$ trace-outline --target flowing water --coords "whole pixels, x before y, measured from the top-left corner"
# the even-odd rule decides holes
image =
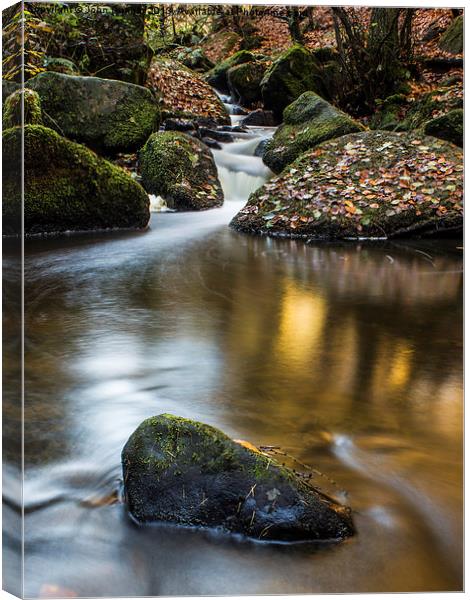
[[[96,234],[27,241],[25,252],[25,482],[25,592],[27,596],[142,596],[146,595],[459,590],[462,584],[462,261],[458,241],[305,244],[301,242],[250,237],[231,231],[226,225],[254,189],[270,175],[259,159],[252,156],[258,141],[273,130],[255,129],[214,153],[226,197],[224,207],[201,213],[155,213],[146,232]],[[325,474],[314,482],[353,507],[357,534],[344,544],[268,544],[220,533],[160,525],[140,527],[130,521],[123,505],[115,501],[121,475],[120,452],[129,435],[144,418],[165,412],[201,420],[258,445],[276,445]],[[14,389],[6,397],[5,559],[10,562],[20,542],[12,518],[19,513],[13,480],[20,450],[15,433]],[[14,382],[15,370],[8,352],[3,369],[7,382]],[[5,252],[6,273],[13,259]]]

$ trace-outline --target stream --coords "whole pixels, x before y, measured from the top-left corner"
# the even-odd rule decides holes
[[[312,243],[241,235],[226,226],[250,194],[271,175],[254,148],[275,129],[253,128],[213,152],[225,195],[224,207],[200,213],[153,212],[149,229],[143,232],[93,233],[25,242],[25,400],[24,481],[25,593],[26,597],[198,595],[347,592],[449,591],[462,589],[463,518],[462,481],[462,255],[459,241]],[[121,477],[120,452],[130,434],[144,418],[165,412],[200,420],[257,445],[276,445],[324,474],[315,483],[352,507],[357,534],[342,544],[280,544],[259,542],[215,531],[181,528],[166,524],[139,527],[128,518],[124,506],[115,500]],[[13,400],[14,363],[8,353],[4,359],[5,394],[5,562],[12,561],[21,541],[14,520],[19,510],[15,481],[19,450]],[[4,270],[14,263],[6,248]]]

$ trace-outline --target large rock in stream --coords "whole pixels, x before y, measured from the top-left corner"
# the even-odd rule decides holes
[[[139,164],[142,177],[142,184],[149,193],[160,196],[166,201],[168,207],[177,210],[203,210],[220,206],[223,202],[223,193],[212,153],[206,145],[198,140],[183,133],[174,131],[166,131],[153,134],[139,153]]]
[[[380,131],[369,131],[344,136],[324,143],[300,156],[277,177],[268,182],[251,195],[246,206],[232,219],[231,226],[242,232],[317,239],[342,239],[363,237],[380,238],[406,236],[461,235],[463,224],[463,157],[461,149],[445,141],[413,132],[409,134]]]
[[[59,136],[55,131],[39,125],[25,125],[24,130],[24,167],[25,171],[24,194],[24,231],[29,234],[113,228],[144,228],[149,220],[149,199],[143,188],[122,169],[99,157],[86,147]],[[21,183],[16,175],[18,167],[16,160],[21,153],[22,133],[21,127],[14,127],[3,131],[3,158],[4,174],[3,197],[3,234],[18,234],[18,215],[21,209]]]
[[[283,123],[276,131],[272,139],[268,142],[262,159],[275,173],[279,173],[290,163],[307,150],[315,147],[324,141],[344,135],[364,130],[363,126],[348,115],[335,107],[312,91],[304,93],[291,104],[284,109],[283,116]]]
[[[321,65],[309,50],[299,45],[294,45],[279,56],[266,72],[260,84],[264,107],[273,111],[279,119],[284,109],[306,91],[314,91],[322,96],[326,95],[326,92]]]
[[[27,82],[28,87],[39,94],[45,118],[45,124],[59,133],[75,141],[83,143],[97,151],[109,154],[136,150],[143,145],[151,133],[158,129],[160,121],[160,110],[157,100],[148,89],[134,84],[95,77],[72,76],[54,72],[43,72]]]
[[[349,509],[340,505],[314,489],[288,469],[276,463],[272,458],[242,446],[211,426],[167,414],[163,414],[144,421],[131,436],[123,449],[122,458],[125,498],[131,515],[140,522],[163,521],[186,525],[218,528],[265,540],[340,540],[353,534],[353,525]]]

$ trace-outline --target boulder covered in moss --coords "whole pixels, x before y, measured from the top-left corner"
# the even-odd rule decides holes
[[[424,133],[446,140],[455,144],[458,146],[463,147],[464,112],[462,109],[454,109],[443,115],[430,120],[424,125]]]
[[[122,169],[101,158],[84,146],[66,139],[51,129],[38,125],[25,125],[24,130],[24,167],[25,171],[24,194],[24,232],[30,234],[114,228],[144,228],[149,219],[149,199],[143,188]],[[14,174],[16,158],[21,150],[21,127],[15,127],[3,131],[3,156],[4,174],[3,197],[3,230],[5,234],[18,234],[16,216],[21,196],[20,182]]]
[[[459,148],[442,140],[413,132],[409,134],[377,131],[352,134],[331,140],[303,154],[278,176],[264,185],[251,195],[246,205],[233,219],[231,225],[242,232],[317,239],[380,238],[423,236],[461,235],[463,223],[463,155]]]
[[[443,50],[452,54],[463,54],[464,26],[463,14],[454,19],[439,40],[439,47]]]
[[[214,67],[214,63],[205,55],[204,51],[200,48],[182,47],[177,47],[167,55],[176,60],[185,66],[196,72],[203,73],[208,71]]]
[[[236,66],[254,61],[255,57],[252,53],[246,50],[240,50],[217,64],[205,76],[207,82],[220,92],[229,93],[228,71],[232,68]]]
[[[198,74],[177,61],[167,57],[156,57],[152,62],[148,74],[146,85],[150,88],[160,101],[163,119],[170,118],[200,120],[211,120],[221,125],[230,124],[230,117],[223,103],[208,83]]]
[[[26,88],[22,89],[20,88],[7,97],[3,105],[2,122],[3,129],[6,129],[24,124],[43,124],[41,105],[39,95],[35,92]]]
[[[265,108],[273,110],[276,116],[281,117],[284,108],[290,104],[306,91],[313,91],[324,97],[325,91],[320,64],[309,50],[299,45],[294,45],[279,56],[266,72],[261,82],[261,91]]]
[[[71,76],[53,72],[44,72],[28,81],[28,87],[39,93],[43,110],[47,118],[45,124],[68,138],[81,142],[99,152],[111,155],[120,152],[134,151],[142,146],[153,131],[158,130],[160,119],[160,110],[158,102],[148,89],[130,83],[94,77]]]
[[[139,164],[144,188],[151,194],[161,196],[166,202],[168,207],[177,210],[203,210],[220,206],[223,202],[223,192],[218,178],[217,169],[210,149],[200,141],[183,133],[174,131],[166,131],[152,134],[139,154]]]
[[[341,111],[313,92],[306,92],[283,110],[283,123],[276,131],[273,137],[266,146],[263,156],[263,161],[276,173],[280,172],[305,151],[318,145],[327,140],[351,133],[364,130],[363,126],[348,115]]]
[[[167,414],[163,414],[144,421],[131,436],[123,449],[122,458],[125,497],[130,514],[140,522],[162,521],[189,526],[210,527],[265,540],[341,540],[353,534],[353,525],[349,509],[340,505],[314,489],[288,469],[280,465],[272,458],[236,443],[220,431],[208,425]]]
[[[243,106],[251,106],[262,101],[260,85],[267,68],[266,62],[258,61],[252,61],[232,67],[227,71],[228,86],[232,99]]]
[[[44,67],[47,71],[51,71],[69,75],[80,75],[80,71],[76,64],[72,61],[68,59],[60,57],[47,57],[44,62]]]

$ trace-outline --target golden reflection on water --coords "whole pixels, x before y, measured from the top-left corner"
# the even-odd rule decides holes
[[[325,321],[326,308],[324,299],[319,295],[303,290],[291,280],[286,279],[283,284],[283,293],[280,303],[280,319],[275,350],[282,362],[294,368],[305,368],[312,361],[312,350],[316,348],[321,337]]]

